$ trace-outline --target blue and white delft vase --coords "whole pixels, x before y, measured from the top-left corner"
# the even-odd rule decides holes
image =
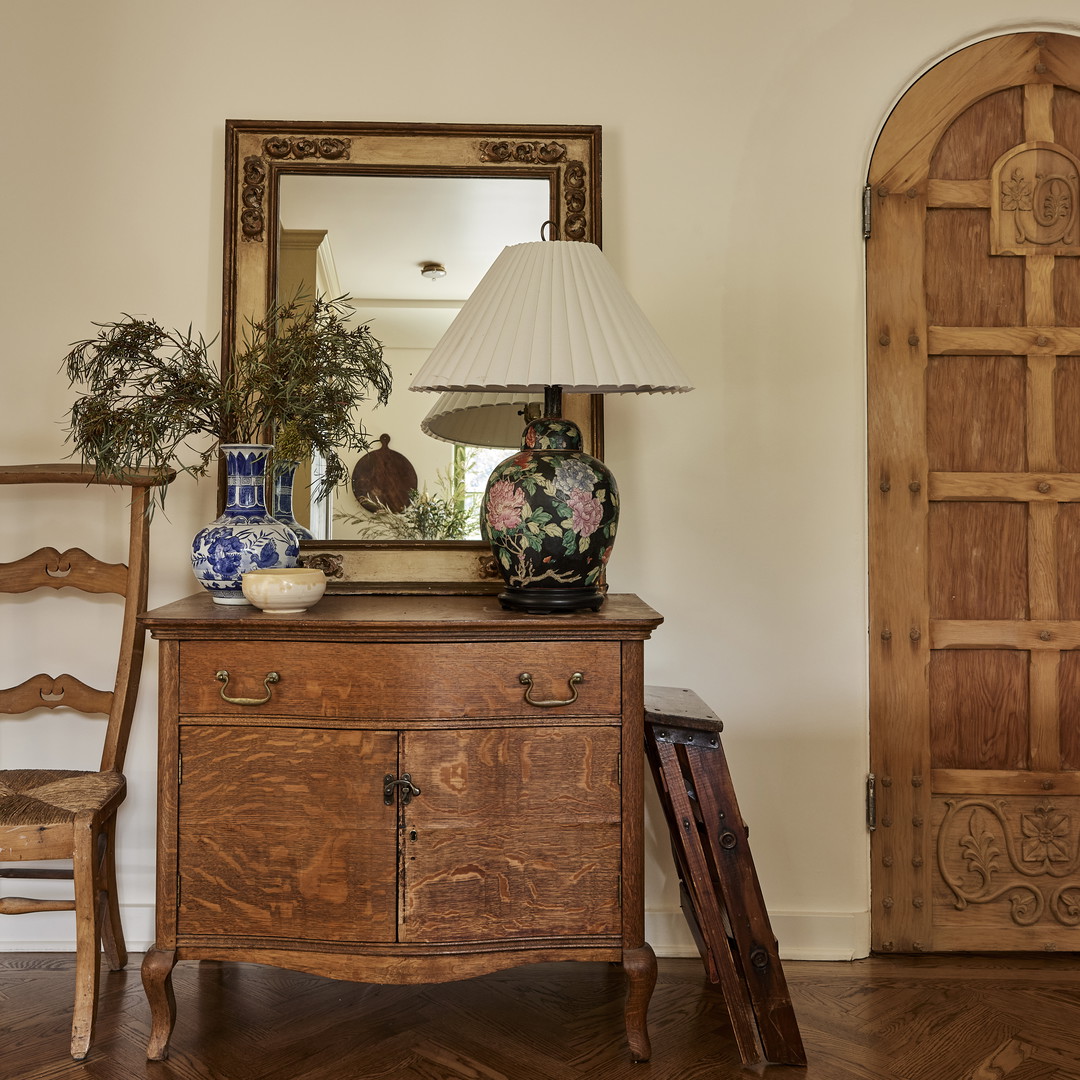
[[[226,506],[221,516],[197,533],[192,543],[192,564],[195,577],[209,591],[214,603],[239,606],[248,603],[242,592],[240,575],[251,570],[272,567],[291,567],[298,564],[299,545],[296,533],[268,513],[265,498],[267,458],[272,448],[269,444],[224,444],[221,449],[226,458],[227,478]]]
[[[300,462],[289,460],[275,460],[273,471],[272,498],[272,516],[292,530],[300,540],[313,540],[313,534],[295,519],[293,507],[293,492],[294,476]]]

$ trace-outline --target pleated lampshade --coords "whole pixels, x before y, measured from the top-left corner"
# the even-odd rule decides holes
[[[444,441],[482,447],[518,447],[527,420],[524,414],[529,405],[543,406],[543,395],[518,393],[449,392],[441,395],[421,423],[421,429],[427,435]]]
[[[507,247],[497,258],[415,376],[411,389],[500,394],[544,393],[544,416],[530,421],[521,434],[520,450],[492,470],[480,509],[480,525],[507,587],[497,597],[504,608],[528,614],[596,610],[604,603],[604,570],[615,539],[619,514],[618,488],[609,467],[583,450],[580,428],[559,415],[563,393],[670,393],[691,390],[686,377],[595,244],[573,241],[544,241]]]
[[[577,241],[544,241],[507,246],[494,262],[410,384],[412,390],[541,392],[550,385],[571,393],[680,392],[692,389],[681,369],[596,245]]]

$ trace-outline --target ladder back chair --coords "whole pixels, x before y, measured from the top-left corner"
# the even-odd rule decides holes
[[[131,491],[127,563],[106,564],[79,548],[42,547],[15,562],[0,563],[0,594],[18,594],[44,587],[121,595],[124,602],[116,671],[107,673],[113,689],[94,689],[69,674],[38,674],[11,688],[0,690],[0,714],[16,715],[61,707],[88,714],[105,714],[108,718],[100,763],[94,772],[44,768],[0,769],[0,879],[73,880],[74,900],[0,896],[0,915],[72,909],[76,924],[76,981],[70,1055],[81,1060],[88,1053],[96,1011],[100,951],[102,947],[112,971],[124,968],[127,958],[117,898],[114,844],[116,813],[126,794],[123,767],[141,671],[145,639],[136,618],[147,605],[149,524],[146,512],[152,491],[161,479],[145,471],[119,479],[95,476],[91,466],[69,465],[0,466],[0,485],[54,484],[107,484]],[[72,868],[15,867],[10,863],[71,860]]]

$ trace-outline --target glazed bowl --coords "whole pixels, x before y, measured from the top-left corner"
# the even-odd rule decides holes
[[[252,605],[264,611],[276,614],[300,612],[310,608],[322,598],[326,588],[326,578],[323,570],[303,567],[256,569],[242,574],[242,593]]]

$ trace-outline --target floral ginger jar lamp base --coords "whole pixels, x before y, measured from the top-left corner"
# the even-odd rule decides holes
[[[227,477],[226,505],[223,514],[196,534],[192,546],[192,564],[195,577],[210,594],[215,603],[225,605],[249,605],[242,589],[242,574],[256,569],[297,566],[300,545],[295,532],[267,512],[265,484],[267,459],[272,447],[268,444],[228,444],[221,447],[226,459]]]
[[[497,466],[490,477],[481,508],[481,532],[490,545],[507,587],[499,596],[501,607],[538,614],[599,609],[604,599],[600,580],[614,541],[618,516],[618,494],[613,475],[601,461],[583,452],[581,431],[573,422],[557,417],[543,417],[525,426],[521,450]]]

